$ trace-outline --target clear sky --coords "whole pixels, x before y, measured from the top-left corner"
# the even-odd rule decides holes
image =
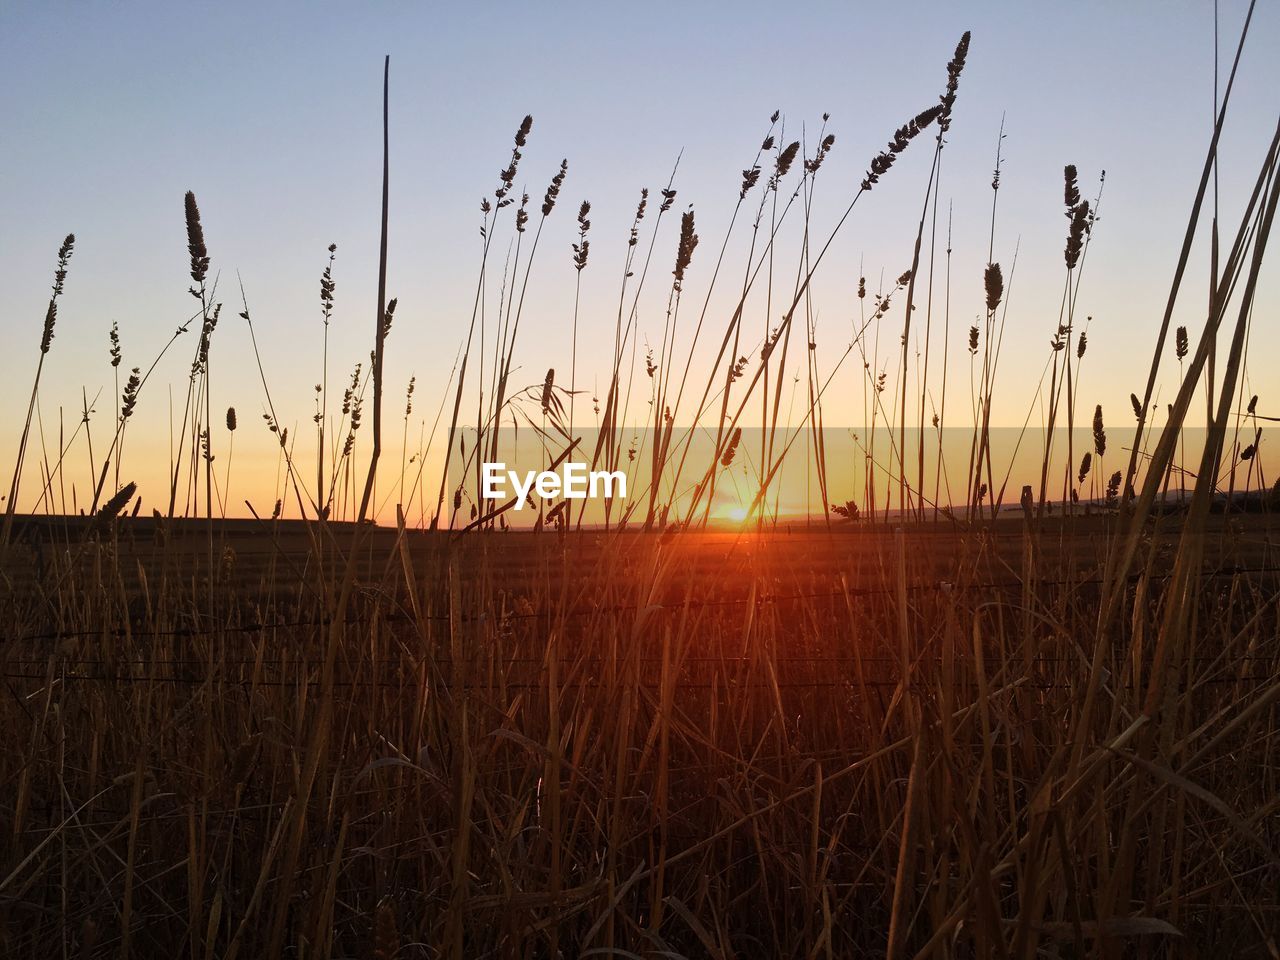
[[[1101,403],[1126,425],[1129,391],[1140,392],[1212,123],[1214,10],[1210,2],[1038,4],[743,3],[552,4],[0,3],[0,312],[6,338],[0,369],[10,400],[0,421],[0,450],[13,451],[21,429],[57,247],[69,230],[78,240],[39,399],[48,446],[55,447],[59,406],[69,430],[79,421],[82,384],[96,403],[94,443],[108,443],[115,404],[106,333],[118,321],[127,367],[148,365],[191,308],[182,198],[194,190],[225,309],[212,347],[213,410],[239,409],[233,501],[273,499],[276,472],[236,279],[244,281],[274,402],[285,424],[308,431],[320,366],[319,277],[331,242],[338,244],[330,382],[339,384],[372,344],[377,254],[382,56],[391,54],[391,212],[389,294],[400,298],[387,359],[388,425],[397,475],[405,383],[418,378],[412,432],[433,418],[468,321],[479,258],[479,198],[492,193],[521,117],[535,117],[517,182],[538,201],[563,156],[570,171],[532,272],[517,357],[519,386],[540,382],[548,366],[567,371],[574,278],[569,251],[578,201],[592,200],[592,261],[582,276],[578,384],[588,391],[605,376],[626,233],[640,187],[662,187],[679,155],[677,211],[693,203],[701,239],[685,290],[699,305],[741,181],[775,109],[782,111],[786,137],[814,141],[825,111],[837,142],[815,188],[813,230],[824,235],[897,125],[937,99],[955,42],[966,28],[974,35],[942,167],[940,233],[953,215],[950,371],[960,423],[968,414],[966,332],[982,304],[996,138],[1003,116],[1006,136],[994,255],[1008,274],[1018,245],[995,418],[1017,426],[1032,408],[1057,316],[1063,273],[1062,165],[1076,163],[1087,198],[1107,170],[1102,207],[1083,278],[1078,316],[1092,315],[1080,403]],[[909,267],[930,150],[915,146],[856,209],[813,283],[818,345],[831,360],[848,344],[860,270],[872,287]],[[1275,125],[1280,73],[1280,7],[1263,2],[1255,15],[1222,148],[1221,207],[1230,231]],[[168,354],[140,400],[122,478],[138,478],[147,508],[158,504],[169,454],[169,385],[179,418],[195,333]],[[670,219],[654,253],[659,278],[641,305],[640,341],[659,342],[676,231]],[[860,361],[835,380],[826,424],[863,422]],[[1265,275],[1250,353],[1277,356],[1275,269]],[[1208,269],[1198,246],[1178,321],[1199,329]],[[1246,3],[1220,3],[1222,75],[1225,79]],[[1274,415],[1280,408],[1273,364],[1251,364],[1251,388]],[[902,316],[896,308],[880,336],[880,363],[892,365]],[[88,486],[87,450],[75,447],[67,484]],[[725,263],[739,277],[748,237],[740,224]],[[779,276],[794,277],[798,245],[779,246]],[[715,298],[709,329],[724,329],[724,297]],[[503,232],[493,261],[500,272],[508,238]]]

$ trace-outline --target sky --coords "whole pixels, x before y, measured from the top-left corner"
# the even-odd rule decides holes
[[[212,341],[210,374],[218,471],[233,459],[227,513],[269,509],[280,484],[275,445],[260,418],[267,404],[239,298],[242,283],[273,404],[309,464],[314,462],[311,420],[322,355],[319,275],[335,242],[336,303],[328,344],[332,393],[371,350],[376,309],[383,55],[391,55],[389,295],[399,298],[386,366],[390,476],[400,476],[405,385],[417,378],[409,435],[429,432],[467,332],[480,263],[480,198],[492,194],[523,115],[535,118],[516,183],[538,202],[563,157],[569,168],[560,203],[547,222],[526,291],[513,385],[539,385],[549,367],[567,384],[576,275],[570,258],[579,201],[592,202],[591,262],[581,275],[576,380],[579,411],[607,378],[626,237],[640,189],[664,187],[676,163],[677,214],[692,204],[701,240],[687,278],[676,351],[682,364],[741,183],[775,110],[782,111],[780,140],[803,139],[810,154],[827,112],[836,143],[814,186],[810,230],[825,238],[896,127],[937,100],[957,38],[973,31],[938,185],[930,349],[947,352],[949,426],[964,427],[969,416],[967,329],[980,311],[988,243],[1010,286],[994,422],[1010,428],[1043,416],[1041,381],[1065,280],[1062,165],[1076,163],[1086,198],[1107,175],[1075,314],[1092,318],[1079,390],[1082,410],[1099,403],[1125,424],[1130,391],[1141,393],[1213,121],[1214,6],[1204,2],[1071,4],[813,3],[794,8],[744,3],[320,4],[0,3],[0,312],[7,338],[0,373],[11,395],[0,423],[1,462],[10,470],[24,418],[58,244],[72,230],[78,238],[38,396],[47,450],[78,427],[87,395],[97,467],[113,432],[117,387],[108,358],[108,329],[118,322],[125,363],[146,369],[192,310],[182,195],[195,191],[224,313]],[[815,336],[824,376],[848,346],[858,314],[858,277],[874,291],[909,267],[932,151],[915,144],[844,224],[811,285]],[[1224,230],[1232,232],[1276,122],[1280,7],[1258,5],[1223,138],[1219,201]],[[143,391],[128,436],[120,480],[137,479],[146,510],[161,503],[195,339],[192,331],[166,353]],[[645,344],[661,344],[676,237],[674,214],[663,223],[637,318],[640,393]],[[856,354],[839,369],[825,398],[824,423],[863,427],[864,372]],[[1208,275],[1207,245],[1198,241],[1176,321],[1200,330]],[[721,277],[691,366],[704,369],[737,295]],[[902,302],[863,346],[894,381]],[[88,445],[76,440],[61,480],[69,510],[92,484]],[[1219,50],[1224,81],[1247,4],[1221,0]],[[801,247],[795,219],[777,243],[776,284],[791,289]],[[511,234],[509,220],[492,243],[488,309],[493,312]],[[728,245],[723,276],[742,277],[750,235],[740,218]],[[1245,388],[1280,415],[1274,374],[1258,362]],[[745,325],[759,338],[782,309],[755,298]],[[1275,356],[1280,336],[1262,322],[1251,333],[1251,356]],[[992,168],[1003,122],[1001,190],[992,234]],[[1266,268],[1257,319],[1276,305],[1276,269]],[[31,508],[42,481],[29,459],[19,504]],[[942,335],[947,220],[951,229],[949,319]],[[935,351],[927,404],[937,410],[942,362]],[[1162,365],[1161,403],[1177,388],[1177,364]],[[234,450],[221,424],[227,405],[240,412]]]

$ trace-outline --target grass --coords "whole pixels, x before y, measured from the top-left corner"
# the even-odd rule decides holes
[[[432,424],[409,457],[413,379],[406,400],[398,477],[383,445],[383,361],[396,307],[386,288],[390,172],[384,75],[382,231],[372,362],[354,368],[337,418],[327,408],[334,246],[321,279],[322,353],[314,471],[279,418],[259,356],[266,424],[279,446],[280,490],[271,515],[229,520],[234,410],[215,423],[208,384],[221,305],[193,194],[186,195],[188,244],[200,332],[173,457],[167,511],[140,516],[133,483],[120,484],[124,430],[160,358],[126,380],[106,454],[94,460],[88,397],[80,427],[40,457],[43,511],[16,512],[46,356],[73,245],[63,245],[3,527],[4,746],[0,748],[0,948],[12,956],[793,957],[1276,956],[1280,881],[1278,572],[1254,398],[1241,414],[1250,318],[1276,208],[1280,127],[1213,271],[1213,292],[1198,341],[1178,328],[1176,397],[1159,425],[1153,400],[1166,336],[1210,186],[1236,71],[1226,85],[1137,416],[1128,465],[1099,500],[1108,437],[1099,406],[1085,462],[1073,442],[1085,338],[1074,310],[1097,212],[1066,169],[1065,292],[1032,414],[1045,402],[1040,483],[1011,508],[991,437],[991,413],[1015,270],[996,261],[997,161],[981,323],[965,332],[972,360],[969,460],[926,469],[926,419],[942,435],[950,339],[950,239],[938,250],[939,175],[969,41],[966,33],[949,63],[943,96],[898,129],[826,234],[815,228],[816,176],[835,140],[787,140],[777,114],[751,164],[713,267],[702,262],[692,208],[681,211],[678,239],[661,233],[677,188],[643,193],[628,237],[605,387],[593,399],[592,469],[627,469],[635,491],[593,527],[560,506],[540,513],[536,531],[509,530],[506,509],[466,503],[464,484],[510,429],[532,431],[555,464],[581,445],[577,287],[587,262],[588,203],[579,205],[569,375],[519,387],[516,344],[540,233],[566,181],[562,163],[527,247],[528,196],[514,187],[534,123],[527,116],[483,215],[483,249],[465,342]],[[925,132],[936,134],[909,268],[865,304],[847,348],[819,344],[809,284],[862,195],[874,187]],[[869,417],[861,498],[844,495],[863,472],[829,462],[821,404],[856,355]],[[802,456],[822,492],[822,518],[799,533],[779,521],[780,469]],[[675,264],[658,348],[639,366],[639,296],[672,245]],[[94,501],[83,518],[53,509],[73,448],[85,443]],[[742,529],[714,530],[710,504],[732,467],[748,478]],[[1203,391],[1211,419],[1183,501],[1185,418]],[[740,282],[724,252],[753,190],[743,222],[752,235]],[[509,221],[514,235],[493,308],[491,246]],[[444,469],[431,502],[426,452],[444,418]],[[721,332],[705,382],[685,357]],[[712,289],[726,275],[735,291],[727,313],[712,311]],[[789,279],[781,246],[789,216],[800,237]],[[878,339],[901,322],[901,342],[884,357]],[[395,526],[366,522],[394,497]],[[702,268],[706,299],[680,304]],[[358,447],[368,397],[373,447]],[[1057,417],[1068,421],[1066,450],[1054,444]],[[759,411],[760,443],[743,439]]]

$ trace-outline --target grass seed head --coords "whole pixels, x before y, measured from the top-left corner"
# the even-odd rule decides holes
[[[966,61],[971,39],[971,31],[965,31],[956,47],[952,58],[947,65],[948,79],[944,93],[940,99],[941,114],[940,121],[940,134],[945,132],[950,128],[951,114],[955,102],[958,89],[958,82]]]
[[[984,281],[986,297],[986,306],[988,313],[992,313],[998,308],[1003,296],[1004,285],[1001,267],[998,263],[988,263],[984,275]]]
[[[1081,201],[1081,197],[1078,187],[1078,172],[1075,164],[1069,164],[1064,167],[1064,200],[1069,218]]]
[[[185,216],[190,262],[190,275],[195,284],[203,284],[207,276],[210,260],[206,246],[198,207],[193,191],[187,191],[185,195]],[[199,296],[198,290],[194,295]]]
[[[788,173],[798,153],[800,145],[798,141],[793,141],[780,151],[775,161],[775,170],[770,180],[770,188],[776,190],[780,182]]]
[[[130,418],[136,406],[138,392],[140,387],[140,368],[134,367],[128,378],[122,396],[120,418],[122,423]]]
[[[690,209],[682,214],[680,235],[674,272],[675,288],[678,292],[681,288],[685,273],[691,262],[693,252],[698,243],[698,237],[694,229],[694,211]]]
[[[587,235],[591,226],[589,215],[592,206],[589,201],[584,200],[581,204],[577,216],[579,235],[578,242],[572,244],[573,254],[573,263],[576,270],[580,272],[584,269],[588,261],[590,244]]]
[[[323,272],[321,280],[321,292],[320,296],[323,319],[326,327],[330,320],[335,297],[336,283],[332,276],[332,268],[335,258],[336,244],[329,244],[329,260]]]
[[[55,279],[43,326],[40,350],[41,354],[47,354],[50,348],[57,316],[57,300],[63,293],[69,260],[74,248],[75,239],[74,234],[68,234],[59,248],[58,257],[58,263],[55,273]]]
[[[544,414],[548,413],[552,405],[554,382],[554,368],[550,368],[547,372],[542,388],[541,397],[541,407]]]
[[[541,210],[543,218],[549,216],[556,203],[567,173],[567,159],[562,159],[559,170],[553,177],[545,193]]]
[[[730,441],[721,458],[722,466],[727,467],[731,466],[741,439],[742,427],[736,427],[731,437]]]
[[[1090,206],[1088,201],[1081,200],[1072,211],[1067,243],[1064,252],[1064,258],[1068,269],[1072,270],[1077,266],[1083,247],[1084,239],[1088,231],[1090,220]]]
[[[129,482],[119,490],[101,507],[96,516],[97,522],[108,522],[115,519],[123,510],[136,492],[136,482]]]
[[[1108,506],[1114,507],[1117,503],[1119,490],[1122,479],[1122,473],[1118,470],[1112,474],[1108,480],[1106,488],[1106,502]]]

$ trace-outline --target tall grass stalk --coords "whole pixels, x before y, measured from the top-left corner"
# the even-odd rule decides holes
[[[17,501],[20,491],[21,475],[27,449],[31,423],[37,400],[40,381],[45,359],[50,349],[57,317],[58,301],[63,293],[68,264],[74,248],[75,239],[74,234],[68,234],[60,247],[52,292],[46,311],[40,345],[40,351],[25,420],[15,460],[14,471],[6,501],[5,516],[3,530],[0,534],[0,546],[7,546],[10,541]]]

